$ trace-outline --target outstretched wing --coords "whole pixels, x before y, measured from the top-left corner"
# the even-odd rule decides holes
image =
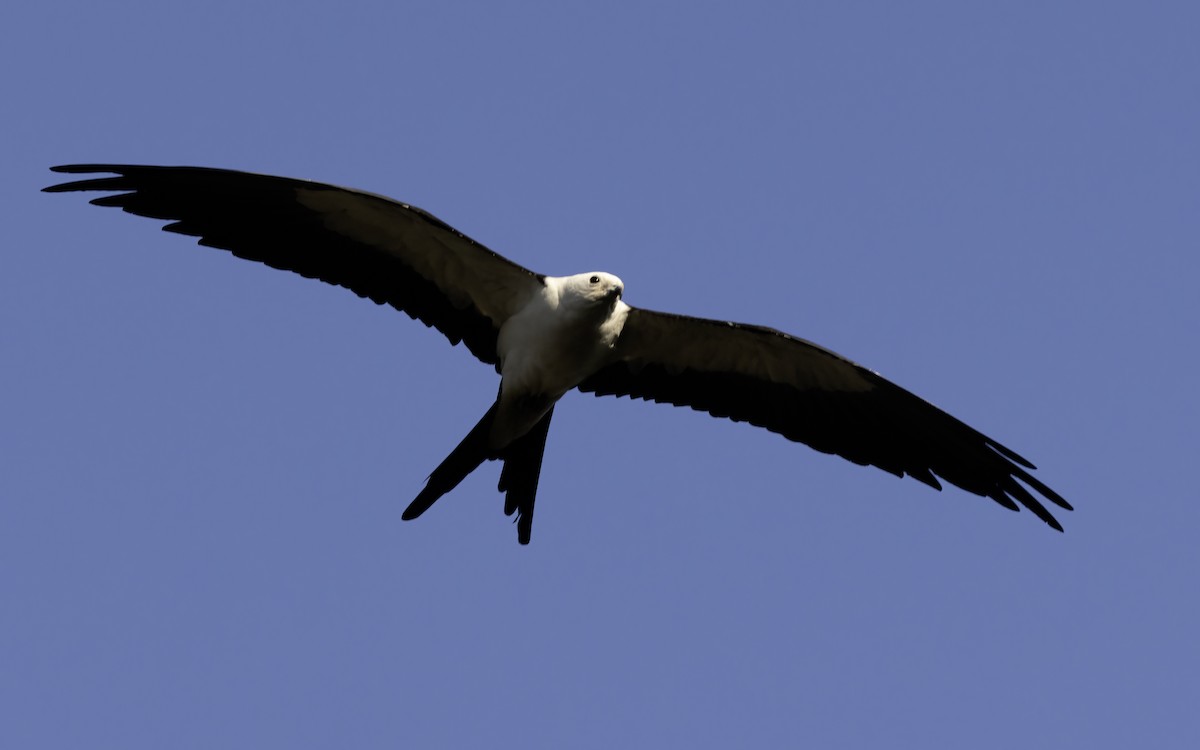
[[[1065,500],[1028,472],[1035,467],[1020,455],[877,374],[819,346],[772,329],[635,309],[630,310],[615,351],[615,360],[582,382],[578,389],[598,395],[626,396],[689,407],[732,420],[749,422],[826,453],[836,454],[860,465],[872,465],[901,477],[908,475],[940,491],[938,477],[974,494],[988,497],[1015,511],[1020,503],[1060,532],[1062,527],[1030,489],[1061,508],[1072,509]]]
[[[118,191],[92,200],[93,205],[118,207],[132,214],[171,221],[162,229],[199,238],[200,244],[230,251],[236,256],[347,288],[360,296],[392,306],[442,332],[454,345],[461,341],[484,363],[497,365],[496,342],[499,327],[542,286],[542,277],[501,257],[421,209],[374,194],[308,181],[210,168],[90,164],[53,167],[53,171],[74,174],[116,173],[111,176],[69,182],[45,188],[47,192],[90,191]]]

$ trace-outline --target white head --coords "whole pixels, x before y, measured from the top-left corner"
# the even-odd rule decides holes
[[[618,301],[623,293],[623,283],[617,276],[604,272],[590,272],[562,278],[562,303],[572,306],[601,306],[609,310]]]

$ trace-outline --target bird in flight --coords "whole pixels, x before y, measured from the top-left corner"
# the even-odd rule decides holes
[[[562,277],[540,275],[509,261],[419,208],[371,193],[309,181],[213,168],[85,164],[52,167],[61,174],[106,174],[47,187],[46,192],[105,191],[90,203],[169,222],[163,230],[199,238],[199,244],[229,251],[236,256],[343,287],[377,303],[390,305],[466,348],[502,376],[496,401],[432,474],[402,516],[408,521],[421,515],[486,460],[502,461],[498,490],[505,495],[505,515],[515,515],[519,542],[528,545],[545,442],[556,402],[570,390],[674,404],[762,427],[793,441],[941,489],[940,479],[1015,511],[1022,505],[1058,532],[1063,528],[1038,497],[1069,511],[1072,506],[1029,472],[1036,467],[1017,453],[870,370],[813,343],[770,328],[638,309],[624,303],[624,285],[616,275],[597,271]]]

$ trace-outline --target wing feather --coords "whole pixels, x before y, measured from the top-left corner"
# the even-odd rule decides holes
[[[1055,505],[1070,510],[1071,506],[1059,495],[1027,472],[1034,465],[1013,451],[874,372],[820,346],[772,329],[635,309],[630,309],[614,352],[614,360],[581,383],[578,389],[598,395],[616,395],[690,407],[713,415],[759,426],[822,452],[839,455],[859,465],[871,465],[901,477],[908,475],[940,491],[938,478],[1015,510],[1021,504],[1058,531],[1063,528],[1027,486]]]
[[[350,289],[359,296],[394,307],[440,331],[454,344],[461,342],[484,363],[497,365],[496,342],[499,327],[542,285],[542,277],[502,257],[421,209],[370,193],[315,182],[211,168],[89,164],[53,167],[53,171],[72,174],[114,173],[118,175],[67,182],[44,189],[48,192],[87,191],[118,191],[92,200],[95,205],[120,208],[132,214],[168,221],[165,231],[198,237],[199,244],[226,250],[236,256]]]

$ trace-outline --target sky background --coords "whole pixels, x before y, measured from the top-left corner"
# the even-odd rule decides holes
[[[1022,2],[583,3],[579,2],[46,2],[0,9],[2,264],[0,279],[0,743],[4,748],[761,747],[1183,748],[1200,746],[1197,334],[1200,330],[1200,7],[1194,3]],[[1040,477],[1075,504],[1062,534],[980,498],[857,467],[762,431],[670,407],[570,394],[558,406],[546,454],[532,545],[519,548],[489,464],[414,523],[399,513],[494,398],[496,374],[434,332],[345,291],[236,259],[75,195],[41,195],[53,164],[97,161],[219,166],[315,179],[380,192],[422,207],[516,262],[549,275],[603,269],[622,276],[631,305],[773,326],[811,339],[873,368],[1034,460]]]

